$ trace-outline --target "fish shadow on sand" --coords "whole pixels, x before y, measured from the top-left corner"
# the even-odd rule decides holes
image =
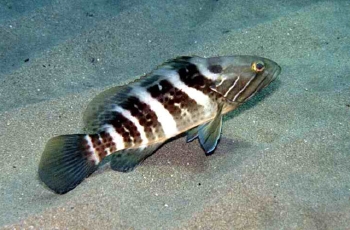
[[[183,170],[195,173],[199,173],[207,171],[208,168],[212,161],[225,161],[227,157],[231,158],[234,156],[234,161],[239,164],[241,156],[237,156],[236,152],[241,152],[250,147],[249,143],[242,141],[236,141],[230,138],[222,137],[216,149],[212,155],[206,156],[198,141],[196,140],[190,143],[186,143],[186,140],[183,136],[175,139],[174,140],[166,143],[140,165],[135,168],[135,171],[142,170],[146,170],[150,167],[166,167],[181,168],[178,170]],[[91,177],[97,176],[99,174],[111,170],[107,160]]]
[[[253,107],[257,106],[260,102],[271,96],[281,85],[282,84],[280,80],[279,79],[275,79],[266,89],[263,89],[255,95],[248,101],[235,110],[229,113],[223,117],[223,120],[224,122],[233,118],[239,114],[245,112]]]
[[[233,139],[222,137],[214,153],[210,156],[206,156],[198,141],[194,141],[190,143],[186,143],[186,139],[182,138],[177,139],[165,145],[153,156],[149,158],[144,162],[143,167],[166,166],[177,168],[195,173],[205,172],[208,168],[212,161],[218,161],[225,160],[225,157],[235,155],[235,151],[242,151],[238,149],[245,148],[249,148],[249,144],[245,142],[236,143]]]

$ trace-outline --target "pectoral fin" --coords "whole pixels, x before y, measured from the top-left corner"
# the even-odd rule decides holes
[[[212,153],[215,149],[217,145],[221,135],[222,125],[222,105],[219,105],[218,111],[214,119],[211,121],[203,125],[199,126],[198,131],[198,135],[199,141],[206,154],[207,155],[211,155]]]
[[[187,143],[192,141],[198,137],[198,127],[196,127],[192,129],[188,131],[187,130],[187,134],[186,141]]]

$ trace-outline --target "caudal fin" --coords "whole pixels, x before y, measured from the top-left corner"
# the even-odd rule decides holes
[[[75,135],[66,135],[55,137],[49,140],[42,155],[40,162],[38,171],[40,179],[51,189],[58,194],[63,194],[73,189],[97,169],[97,165],[88,159],[89,153],[85,147],[86,146],[85,139],[86,135],[82,134],[77,134]]]

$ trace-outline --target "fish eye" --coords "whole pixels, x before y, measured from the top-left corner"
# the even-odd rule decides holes
[[[259,61],[257,62],[253,62],[251,67],[253,71],[257,73],[262,72],[265,68],[265,64],[263,62]]]

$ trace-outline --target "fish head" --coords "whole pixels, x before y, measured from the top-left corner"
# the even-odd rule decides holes
[[[238,55],[238,56],[215,57],[207,59],[207,68],[213,75],[212,79],[214,83],[209,88],[217,93],[227,101],[233,103],[243,103],[250,98],[257,92],[271,83],[281,72],[281,67],[275,62],[266,58],[255,56]]]

